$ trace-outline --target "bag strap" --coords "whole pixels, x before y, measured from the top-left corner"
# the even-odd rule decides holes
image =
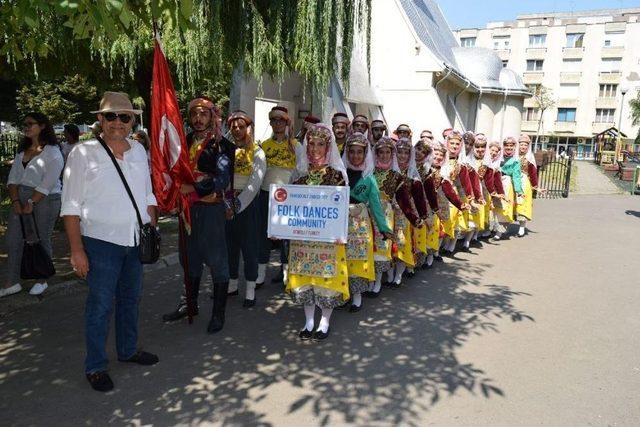
[[[138,221],[141,231],[143,227],[141,216],[133,195],[124,175],[113,153],[102,138],[98,135],[97,139],[109,156],[116,169],[118,173],[135,210]]]
[[[40,241],[39,231],[34,213],[32,212],[30,215],[32,220],[37,241]],[[24,223],[23,214],[19,214],[18,216],[20,221],[21,229],[22,233],[23,241],[26,241],[26,235]]]

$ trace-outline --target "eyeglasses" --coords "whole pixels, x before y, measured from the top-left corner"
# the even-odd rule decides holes
[[[27,129],[33,126],[39,124],[36,122],[24,122],[23,124],[23,128],[26,129]]]
[[[132,120],[132,116],[131,115],[126,113],[118,114],[111,112],[107,112],[109,113],[104,113],[103,116],[104,117],[106,121],[111,122],[115,121],[117,118],[123,123],[128,123]]]

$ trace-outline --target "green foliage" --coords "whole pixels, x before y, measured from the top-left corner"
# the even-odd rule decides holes
[[[128,81],[137,79],[140,72],[147,72],[148,57],[153,47],[154,22],[162,37],[164,50],[178,77],[177,89],[187,92],[202,90],[198,85],[207,80],[215,81],[230,77],[229,69],[239,66],[247,73],[259,79],[265,74],[281,79],[291,72],[297,72],[317,91],[325,90],[332,77],[338,73],[347,84],[354,37],[365,32],[367,47],[370,41],[370,22],[371,0],[110,0],[97,2],[90,0],[7,0],[0,2],[0,73],[12,80],[30,67],[37,74],[43,71],[48,75],[71,70],[77,73],[78,60],[82,58],[94,66],[108,71],[110,80],[125,80],[123,73],[128,74]],[[8,77],[6,68],[14,70]],[[139,90],[137,95],[147,96]]]
[[[94,122],[95,116],[87,112],[95,109],[99,99],[96,87],[89,84],[85,77],[78,75],[74,75],[53,81],[38,81],[22,87],[17,91],[16,102],[19,115],[25,114],[31,111],[37,111],[46,114],[53,123],[86,122]]]
[[[638,91],[636,98],[633,99],[629,101],[629,105],[631,108],[631,115],[633,122],[632,122],[634,126],[639,125],[640,125],[640,91]]]

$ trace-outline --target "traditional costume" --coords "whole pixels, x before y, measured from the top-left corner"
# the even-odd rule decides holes
[[[522,175],[523,195],[523,199],[522,203],[517,205],[517,217],[519,224],[518,236],[522,238],[525,234],[527,221],[533,220],[533,190],[538,190],[538,178],[536,161],[532,151],[531,139],[528,135],[524,134],[519,139],[518,143],[519,157]]]
[[[235,146],[221,135],[218,122],[220,114],[210,99],[198,98],[191,101],[189,105],[189,112],[198,109],[211,111],[210,127],[205,133],[190,133],[187,138],[190,162],[195,180],[193,186],[195,191],[190,193],[191,209],[191,231],[179,245],[181,265],[186,266],[190,288],[189,295],[197,312],[197,303],[202,273],[202,264],[209,266],[213,284],[213,303],[212,316],[208,326],[208,332],[215,333],[223,328],[225,316],[225,311],[229,281],[229,270],[225,228],[226,219],[225,214],[227,209],[231,208],[231,199],[227,196],[233,175],[233,165],[235,157]],[[169,321],[177,320],[187,315],[186,290],[184,290],[176,310],[163,316],[163,320]]]
[[[410,187],[413,205],[423,223],[420,227],[413,227],[399,209],[395,214],[397,226],[403,225],[402,229],[395,234],[402,233],[405,237],[404,245],[398,245],[398,250],[395,256],[396,261],[394,267],[395,273],[393,277],[389,274],[390,281],[394,287],[400,286],[403,273],[408,268],[409,274],[413,276],[413,269],[417,266],[421,266],[426,256],[426,227],[424,223],[428,213],[428,206],[423,184],[416,166],[414,147],[409,139],[402,137],[396,144],[396,150],[399,169]],[[404,153],[402,159],[407,161],[401,161],[400,152]]]
[[[381,193],[381,201],[387,222],[394,229],[394,245],[397,252],[407,244],[406,239],[411,239],[411,234],[405,234],[407,219],[410,224],[419,227],[423,224],[413,204],[411,196],[411,182],[400,174],[397,162],[395,144],[391,138],[384,136],[378,140],[375,146],[375,163],[374,176]],[[392,269],[392,243],[387,241],[374,223],[375,251],[374,255],[376,278],[371,291],[367,296],[377,297],[380,291],[382,274]],[[391,161],[383,161],[379,154],[383,148],[388,148],[391,152]],[[396,216],[396,212],[402,214]]]
[[[360,114],[355,116],[351,123],[351,129],[352,133],[359,132],[366,136],[367,136],[369,129],[369,121],[367,117]]]
[[[517,204],[522,198],[522,178],[518,156],[515,153],[516,140],[512,137],[506,137],[503,143],[500,160],[501,181],[505,197],[501,204],[501,208],[497,209],[496,212],[498,222],[497,226],[497,230],[494,236],[494,240],[500,240],[507,228],[515,219],[515,213]],[[507,145],[512,145],[514,150],[514,154],[508,157],[505,155],[504,148]]]
[[[280,138],[275,135],[260,144],[265,155],[267,167],[259,196],[259,223],[258,246],[259,250],[258,259],[258,274],[255,286],[260,287],[265,281],[266,269],[273,243],[267,236],[267,230],[269,210],[269,190],[271,184],[287,184],[296,166],[296,153],[300,146],[299,142],[291,135],[291,120],[287,109],[281,106],[277,106],[272,108],[269,114],[270,121],[279,120],[287,121],[287,125],[284,136]],[[280,252],[281,272],[271,281],[276,282],[282,282],[286,280],[287,264],[287,255],[286,242],[280,241]]]
[[[379,138],[387,134],[387,126],[383,120],[376,119],[376,120],[371,121],[370,128],[371,130],[369,134],[371,146],[373,147]],[[380,135],[376,138],[376,134]]]
[[[298,333],[301,339],[313,338],[319,340],[325,339],[329,334],[329,321],[333,308],[343,304],[349,297],[349,286],[345,243],[328,243],[309,241],[290,241],[289,274],[286,291],[291,293],[295,302],[304,306],[306,320],[305,327]],[[296,185],[314,185],[343,186],[348,184],[346,171],[340,158],[333,134],[330,128],[323,124],[316,124],[308,131],[299,155],[296,176],[292,183]],[[308,145],[323,141],[327,148],[322,158],[314,158],[309,155]],[[322,319],[314,333],[314,319],[315,305],[322,309]]]
[[[347,245],[347,256],[349,279],[349,287],[352,303],[349,312],[356,312],[360,310],[362,301],[361,294],[368,290],[370,282],[375,281],[374,250],[374,237],[372,223],[374,221],[378,230],[384,233],[391,234],[392,230],[386,219],[380,200],[380,193],[375,179],[373,175],[374,165],[373,148],[370,147],[369,142],[363,134],[356,132],[347,139],[345,151],[343,155],[343,162],[346,167],[350,189],[349,234]],[[349,148],[356,146],[363,147],[365,155],[363,162],[358,165],[352,164],[349,159]]]
[[[424,226],[419,228],[414,228],[414,239],[418,248],[422,248],[422,240],[425,239],[426,252],[426,261],[424,265],[428,268],[432,266],[434,259],[434,254],[438,252],[440,241],[440,234],[441,228],[439,216],[440,212],[438,200],[438,195],[432,172],[433,152],[432,146],[424,139],[420,139],[414,146],[414,151],[416,158],[416,167],[424,188],[425,193],[430,209],[427,214],[427,218]],[[418,159],[418,151],[424,152],[424,158]]]
[[[230,130],[235,121],[242,121],[248,129],[244,141],[234,141],[236,145],[233,190],[232,218],[226,222],[226,232],[230,275],[229,294],[238,295],[238,275],[240,254],[242,254],[246,287],[245,300],[243,304],[245,308],[253,307],[255,303],[256,280],[258,275],[258,246],[255,238],[258,234],[258,225],[259,205],[257,197],[266,171],[266,160],[263,150],[253,141],[253,121],[245,112],[237,111],[228,116],[227,123]]]

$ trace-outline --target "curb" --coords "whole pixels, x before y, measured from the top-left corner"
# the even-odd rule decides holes
[[[75,286],[86,284],[85,280],[77,278],[73,278],[50,286],[44,294],[36,297],[31,297],[26,291],[12,301],[11,297],[7,297],[6,306],[0,298],[0,319],[10,315],[14,311],[40,303],[49,296],[61,294],[70,295],[84,290],[85,286]],[[143,272],[148,273],[155,272],[179,264],[179,252],[175,252],[161,257],[156,263],[143,266]]]

